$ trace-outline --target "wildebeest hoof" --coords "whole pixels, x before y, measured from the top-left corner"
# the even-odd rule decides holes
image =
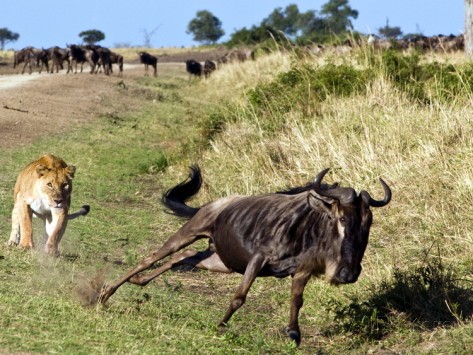
[[[109,298],[111,296],[110,289],[108,286],[104,285],[102,288],[102,289],[98,298],[98,303],[103,305],[103,304],[107,303],[106,302]]]
[[[219,328],[227,328],[228,324],[227,323],[222,321],[222,323],[221,321],[218,325]]]
[[[297,346],[300,344],[301,340],[301,335],[299,331],[290,329],[289,327],[285,327],[284,329],[284,333],[292,340],[294,341]]]

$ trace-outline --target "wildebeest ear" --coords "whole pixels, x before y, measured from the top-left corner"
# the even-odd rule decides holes
[[[38,177],[41,177],[46,174],[49,170],[45,165],[41,164],[36,167],[36,171],[38,175]]]
[[[65,172],[66,170],[67,175],[72,179],[74,176],[76,169],[76,167],[72,165],[67,167],[66,166]]]
[[[321,212],[326,213],[330,215],[332,214],[332,205],[338,202],[337,200],[330,197],[323,196],[312,190],[313,191],[310,191],[307,198],[308,202],[309,205],[315,210]]]

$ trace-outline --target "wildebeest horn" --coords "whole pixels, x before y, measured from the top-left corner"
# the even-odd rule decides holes
[[[330,169],[331,168],[327,168],[323,170],[316,176],[316,177],[314,181],[313,185],[315,189],[319,190],[321,189],[320,185],[323,178]]]
[[[374,200],[367,191],[364,190],[360,192],[360,196],[363,200],[366,203],[370,206],[375,207],[382,207],[386,205],[390,202],[392,195],[392,193],[389,187],[384,181],[384,180],[380,178],[380,181],[383,187],[384,192],[385,196],[384,196],[383,200]]]
[[[331,189],[322,189],[321,184],[322,179],[329,170],[329,167],[320,172],[316,177],[314,181],[313,186],[314,190],[321,195],[324,196],[336,199],[343,204],[347,204],[351,203],[355,200],[356,196],[356,192],[351,188],[346,188],[338,187]]]

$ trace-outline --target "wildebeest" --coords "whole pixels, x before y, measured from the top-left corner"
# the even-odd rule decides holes
[[[67,62],[68,67],[68,71],[70,70],[70,66],[69,49],[61,48],[57,46],[56,46],[49,48],[49,57],[51,58],[52,62],[51,69],[50,73],[53,73],[55,68],[56,69],[56,73],[58,73],[59,69],[63,69],[63,61]]]
[[[148,70],[150,65],[153,67],[154,71],[153,76],[157,78],[157,66],[158,58],[146,52],[139,52],[138,54],[140,58],[140,62],[144,64],[145,68],[145,76],[149,76]]]
[[[30,75],[32,72],[32,64],[34,63],[36,56],[35,58],[34,48],[32,47],[26,47],[22,49],[14,52],[14,59],[13,68],[15,69],[19,64],[24,63],[21,73],[22,74],[24,74],[26,68],[28,65]]]
[[[49,66],[50,54],[48,49],[46,49],[42,48],[35,51],[36,62],[36,66],[40,67],[39,68],[39,73],[41,73],[44,66],[46,67],[46,72],[49,73]]]
[[[97,74],[101,66],[104,68],[104,73],[109,76],[111,72],[111,52],[109,48],[103,47],[99,45],[92,45],[90,44],[85,46],[86,49],[93,51],[92,58],[93,61],[97,67],[94,66],[93,73]]]
[[[113,73],[112,63],[113,64],[117,64],[119,69],[118,77],[119,76],[120,78],[123,74],[123,66],[124,60],[123,56],[119,54],[114,52],[110,52],[110,72]]]
[[[78,73],[77,72],[77,66],[79,62],[81,65],[81,74],[83,70],[83,65],[86,61],[90,66],[90,74],[93,74],[99,58],[98,54],[94,56],[94,52],[92,49],[86,48],[82,46],[71,44],[73,45],[67,45],[70,51],[69,56],[70,54],[70,67],[67,72],[72,71],[72,67],[73,63],[75,64],[74,69],[74,74]]]
[[[205,60],[203,70],[203,74],[204,72],[205,78],[206,78],[210,77],[211,73],[216,70],[216,65],[213,61],[209,60]]]
[[[188,59],[190,60],[186,60],[185,65],[186,63],[186,70],[189,74],[189,80],[190,80],[192,75],[199,77],[201,76],[203,72],[203,68],[201,64],[197,61],[193,59]]]
[[[191,219],[165,242],[163,246],[113,283],[103,288],[99,301],[104,304],[121,285],[127,282],[143,286],[161,274],[176,266],[184,264],[207,270],[226,273],[237,272],[244,275],[227,311],[219,325],[226,326],[233,313],[244,304],[248,292],[256,277],[265,276],[285,277],[292,276],[291,307],[287,334],[299,345],[301,337],[298,321],[298,315],[303,303],[303,291],[311,276],[324,275],[330,284],[343,284],[356,282],[361,272],[361,263],[367,244],[372,218],[370,207],[383,207],[391,201],[391,190],[385,182],[380,179],[384,192],[383,200],[374,200],[365,190],[357,194],[353,188],[322,184],[322,180],[329,169],[320,172],[313,183],[286,191],[254,196],[236,195],[222,198],[198,208],[187,206],[186,201],[198,192],[202,183],[200,169],[193,165],[188,179],[167,191],[162,198],[163,204],[176,215]],[[182,250],[201,238],[209,238],[209,247],[202,252],[191,249]],[[139,274],[157,262],[173,253],[169,260],[147,274]]]
[[[255,57],[254,53],[251,49],[247,48],[236,48],[238,49],[233,49],[226,53],[220,58],[219,57],[218,63],[222,64],[229,63],[237,61],[238,62],[245,62],[246,60],[253,59],[254,61]]]

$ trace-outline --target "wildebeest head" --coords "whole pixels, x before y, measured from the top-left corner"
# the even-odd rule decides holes
[[[367,191],[361,191],[358,195],[354,189],[347,187],[324,188],[321,184],[322,179],[329,169],[325,169],[318,174],[307,197],[309,205],[317,211],[324,211],[329,219],[327,226],[329,234],[333,236],[336,240],[328,241],[333,243],[328,250],[322,250],[325,261],[325,276],[331,284],[343,284],[356,282],[362,270],[361,262],[368,243],[369,233],[372,222],[372,213],[369,207],[383,207],[391,201],[391,190],[384,181],[380,179],[385,195],[383,200],[378,201],[373,199]]]

